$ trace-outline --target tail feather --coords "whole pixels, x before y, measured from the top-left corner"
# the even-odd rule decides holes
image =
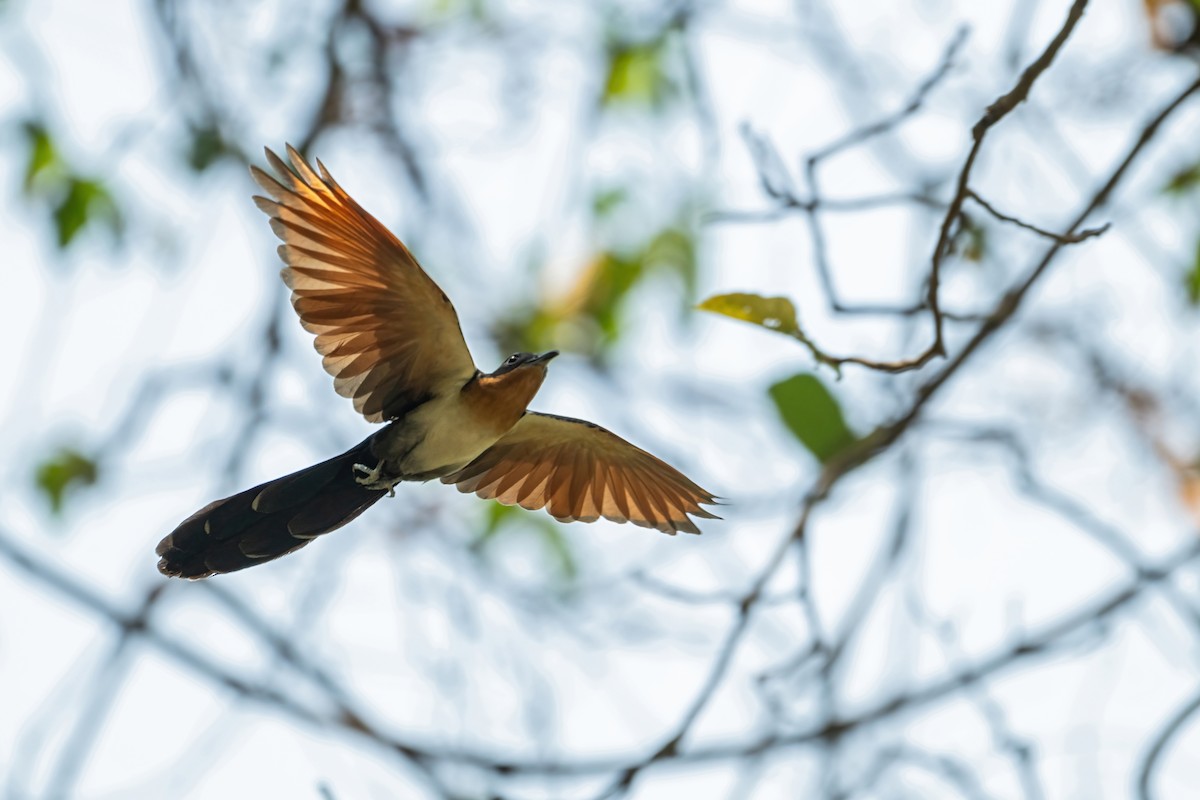
[[[367,488],[355,482],[354,463],[373,464],[369,438],[347,452],[326,461],[209,504],[185,520],[158,544],[159,570],[166,575],[195,579],[242,569],[280,557],[302,547],[316,537],[345,525],[384,496],[384,492]]]

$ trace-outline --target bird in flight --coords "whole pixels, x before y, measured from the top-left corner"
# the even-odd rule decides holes
[[[312,334],[338,394],[349,399],[369,422],[387,424],[350,450],[326,461],[209,504],[179,524],[157,547],[159,570],[166,575],[194,579],[235,571],[283,556],[348,523],[404,481],[440,480],[481,497],[532,510],[544,508],[559,521],[594,521],[602,517],[662,531],[700,533],[691,517],[717,518],[701,506],[717,499],[665,462],[591,422],[527,410],[557,352],[511,354],[490,374],[478,370],[466,345],[453,304],[400,241],[341,188],[318,159],[315,170],[289,145],[290,166],[268,148],[265,156],[275,175],[251,166],[252,177],[269,197],[253,197],[281,241],[282,277],[303,327]]]

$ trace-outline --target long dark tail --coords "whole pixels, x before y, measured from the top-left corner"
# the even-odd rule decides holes
[[[164,575],[195,579],[239,570],[277,558],[304,546],[316,537],[345,525],[384,496],[385,492],[366,488],[355,481],[354,463],[375,465],[369,438],[347,452],[326,461],[209,504],[185,520],[159,543],[156,552],[161,558],[157,566]]]

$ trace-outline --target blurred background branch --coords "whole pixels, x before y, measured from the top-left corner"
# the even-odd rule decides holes
[[[155,0],[102,12],[95,3],[0,3],[1,163],[8,286],[0,302],[17,346],[0,397],[6,448],[0,461],[0,771],[6,797],[262,796],[491,798],[742,797],[1188,797],[1200,778],[1197,672],[1200,667],[1200,385],[1195,368],[1200,285],[1200,73],[1195,2],[827,3],[596,3]],[[674,539],[606,524],[571,525],[431,486],[407,486],[369,518],[273,565],[201,583],[166,582],[154,570],[153,543],[204,500],[326,457],[362,437],[366,427],[333,392],[278,283],[269,233],[250,204],[246,167],[286,140],[328,165],[346,188],[406,241],[455,302],[476,359],[487,367],[512,350],[563,350],[536,407],[592,418],[676,463],[729,501],[702,537]]]

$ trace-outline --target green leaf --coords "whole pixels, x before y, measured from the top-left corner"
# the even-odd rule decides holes
[[[66,248],[82,229],[93,219],[105,222],[112,231],[119,232],[120,220],[116,205],[110,193],[99,181],[72,176],[68,181],[66,193],[54,210],[53,214],[59,247]]]
[[[696,308],[760,325],[766,329],[794,336],[800,336],[800,330],[794,305],[787,297],[767,297],[750,293],[729,293],[712,296],[700,303]]]
[[[1200,306],[1200,241],[1198,239],[1196,253],[1193,266],[1186,276],[1186,286],[1189,302],[1195,306]]]
[[[60,250],[66,248],[89,223],[97,221],[107,225],[113,233],[119,235],[122,227],[122,221],[117,204],[109,191],[99,180],[86,177],[78,173],[64,160],[45,125],[35,120],[24,123],[24,132],[29,148],[24,177],[23,191],[32,204],[39,206],[50,214]]]
[[[628,191],[622,187],[617,187],[598,191],[593,195],[592,204],[593,216],[600,218],[605,218],[628,199]]]
[[[847,425],[836,399],[814,374],[801,373],[770,386],[769,392],[784,423],[795,436],[820,462],[825,463],[858,439]]]
[[[192,170],[198,173],[205,171],[228,152],[224,141],[216,127],[211,125],[192,130],[187,156],[188,164]]]
[[[1162,190],[1164,194],[1178,196],[1186,194],[1200,187],[1200,162],[1178,171],[1171,177]]]
[[[23,191],[27,197],[33,194],[35,182],[41,175],[62,169],[62,163],[47,129],[39,121],[25,122],[24,130],[29,146],[29,151],[23,185]]]
[[[73,493],[77,488],[94,484],[98,477],[98,466],[93,460],[73,449],[64,448],[51,458],[41,463],[37,468],[35,474],[35,482],[37,486],[48,499],[52,513],[56,515],[61,513],[68,493]]]
[[[57,234],[59,248],[66,248],[77,234],[87,224],[89,212],[89,197],[92,191],[79,180],[74,179],[70,182],[68,192],[54,211],[54,218]]]

